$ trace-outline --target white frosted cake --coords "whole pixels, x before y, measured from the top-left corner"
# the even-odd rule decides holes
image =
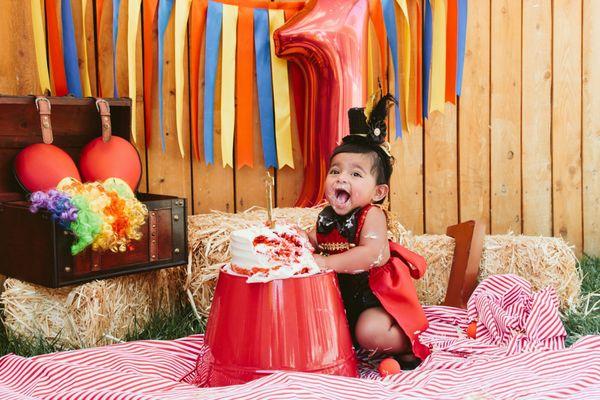
[[[312,255],[312,247],[309,241],[289,225],[278,225],[272,229],[265,227],[255,227],[232,232],[230,242],[230,250],[232,258],[231,264],[225,267],[227,272],[248,276],[247,282],[265,282],[273,280],[314,274],[320,271]]]

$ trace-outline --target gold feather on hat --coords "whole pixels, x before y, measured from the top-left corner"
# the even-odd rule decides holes
[[[375,104],[375,100],[377,95],[377,92],[374,92],[369,98],[365,106],[364,112],[367,121],[369,120],[370,116]]]

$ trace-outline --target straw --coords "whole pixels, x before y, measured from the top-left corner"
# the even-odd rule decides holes
[[[572,250],[565,241],[559,238],[537,237],[508,234],[502,235],[486,236],[480,270],[479,281],[493,274],[513,273],[524,277],[531,282],[534,289],[538,290],[547,286],[556,288],[562,310],[579,303],[581,278],[576,267],[577,260]],[[260,225],[264,223],[267,211],[260,208],[254,208],[242,213],[236,214],[217,212],[189,217],[188,221],[191,258],[184,287],[188,298],[199,316],[207,316],[209,312],[215,285],[220,268],[230,261],[229,246],[229,237],[232,231]],[[454,251],[454,239],[445,235],[414,235],[403,227],[395,215],[390,213],[388,226],[390,238],[425,257],[429,266],[426,273],[420,280],[415,282],[419,296],[423,304],[433,305],[442,303],[445,297]],[[273,211],[276,220],[295,224],[304,229],[314,226],[320,208],[278,208]]]
[[[19,336],[40,337],[56,343],[65,348],[82,348],[114,343],[120,341],[137,327],[144,327],[152,316],[158,313],[171,313],[182,304],[180,287],[183,271],[178,267],[151,272],[91,282],[81,285],[55,289],[51,289],[9,278],[4,283],[5,290],[0,297],[4,308],[4,323],[11,332]]]

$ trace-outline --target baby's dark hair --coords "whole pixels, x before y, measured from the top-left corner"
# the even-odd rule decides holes
[[[335,155],[342,153],[367,154],[371,155],[372,163],[371,173],[374,174],[377,185],[385,184],[390,185],[390,179],[393,169],[394,158],[387,155],[383,149],[380,146],[364,142],[359,144],[360,140],[352,140],[350,141],[346,141],[335,148],[330,158],[329,163],[330,164]],[[364,139],[361,137],[356,137],[355,139]]]

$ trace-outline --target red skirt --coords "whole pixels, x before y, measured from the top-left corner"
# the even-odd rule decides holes
[[[369,286],[384,308],[395,320],[411,341],[414,355],[422,360],[430,354],[430,349],[419,342],[419,334],[428,328],[428,321],[419,300],[412,279],[418,279],[424,274],[426,266],[425,258],[411,251],[396,243],[390,241],[390,258],[387,263],[379,267],[371,268],[369,272]]]

